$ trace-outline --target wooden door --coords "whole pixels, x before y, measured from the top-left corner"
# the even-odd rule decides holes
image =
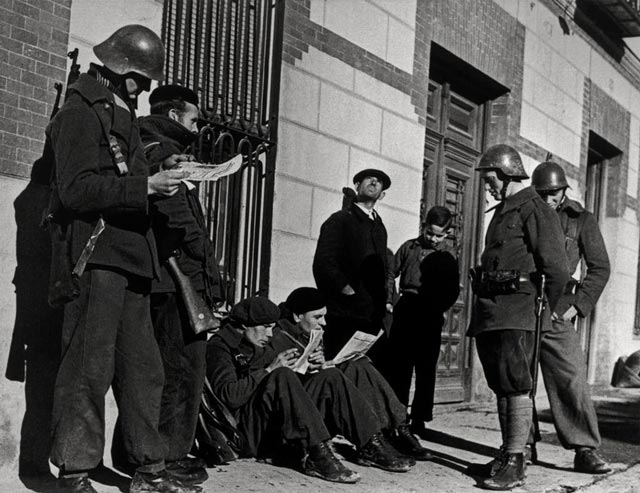
[[[453,88],[445,77],[430,80],[428,104],[428,117],[425,146],[424,177],[422,218],[432,205],[446,205],[455,215],[453,233],[448,239],[457,252],[460,266],[461,291],[457,301],[447,314],[442,333],[442,341],[438,366],[435,401],[441,403],[467,400],[471,391],[468,387],[470,368],[469,350],[465,336],[470,317],[472,293],[466,273],[475,263],[479,209],[477,177],[473,168],[482,149],[485,120],[485,105],[464,96]]]

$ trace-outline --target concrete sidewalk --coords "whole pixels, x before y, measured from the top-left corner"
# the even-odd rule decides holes
[[[395,474],[347,463],[352,468],[362,474],[362,480],[356,485],[335,484],[308,477],[294,470],[255,462],[254,460],[241,460],[209,470],[210,479],[202,486],[205,492],[254,492],[275,493],[304,491],[309,493],[344,492],[354,493],[387,492],[423,492],[454,493],[479,491],[476,479],[465,472],[470,463],[486,463],[496,454],[500,438],[497,416],[493,404],[475,404],[471,405],[436,405],[435,418],[431,424],[428,439],[422,442],[433,451],[436,458],[433,462],[418,463],[410,472]],[[540,464],[528,466],[526,486],[512,491],[565,493],[579,491],[594,493],[640,493],[640,432],[636,422],[601,423],[603,434],[602,455],[615,467],[613,472],[603,476],[597,476],[575,473],[572,468],[573,452],[564,450],[559,444],[543,399],[539,399],[542,441],[538,446]],[[55,491],[53,480],[23,482],[16,478],[4,478],[0,483],[0,491],[13,493],[33,491],[42,492]],[[104,474],[93,482],[97,490],[105,493],[128,492],[128,480],[107,468]],[[594,397],[599,410],[604,401]],[[631,395],[640,397],[640,389]],[[637,414],[640,418],[640,408],[636,408]]]

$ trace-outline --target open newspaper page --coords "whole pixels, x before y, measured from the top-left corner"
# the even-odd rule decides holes
[[[310,364],[308,360],[310,355],[314,352],[321,342],[322,341],[323,329],[317,329],[310,332],[310,337],[309,341],[302,354],[299,358],[294,365],[292,369],[296,372],[303,374],[307,372]]]
[[[353,334],[351,338],[332,360],[325,363],[324,367],[334,366],[344,362],[364,355],[382,335],[384,331],[381,329],[376,335],[358,331]]]
[[[210,164],[191,161],[181,163],[180,170],[188,173],[187,180],[196,181],[216,181],[221,178],[236,173],[242,167],[243,159],[242,154],[238,154],[229,160],[219,164]]]

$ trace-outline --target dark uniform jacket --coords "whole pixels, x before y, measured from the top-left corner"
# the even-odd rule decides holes
[[[294,346],[293,342],[284,337],[279,328],[274,327],[272,340],[264,348],[256,347],[249,341],[235,327],[233,322],[228,322],[209,340],[207,350],[207,374],[213,390],[231,411],[235,411],[247,403],[257,389],[259,384],[268,374],[265,368],[270,365],[279,353]]]
[[[152,215],[154,232],[162,265],[161,278],[153,283],[152,292],[176,292],[175,283],[163,262],[177,250],[179,267],[190,278],[195,289],[206,292],[211,301],[221,299],[220,275],[212,244],[209,239],[203,212],[198,197],[197,189],[190,189],[182,182],[177,193],[169,197],[154,197],[151,202],[150,211]],[[164,115],[151,115],[139,119],[140,134],[151,169],[157,171],[164,160],[174,154],[184,154],[196,136],[179,123]]]
[[[561,315],[572,305],[576,307],[580,316],[585,317],[592,311],[608,280],[610,273],[610,264],[604,241],[597,222],[593,214],[585,209],[580,203],[566,198],[558,210],[561,225],[565,235],[565,249],[567,256],[569,273],[574,273],[582,257],[585,261],[587,267],[586,276],[575,288],[575,294],[568,289],[556,308],[556,314]]]
[[[313,262],[313,273],[317,286],[327,297],[328,312],[334,316],[358,320],[367,323],[376,323],[384,317],[387,298],[387,281],[388,277],[387,252],[387,232],[379,215],[373,220],[355,204],[351,204],[347,209],[332,214],[322,225]],[[345,295],[340,292],[348,283],[356,293],[350,296]]]
[[[484,250],[481,257],[481,270],[485,272],[500,270],[518,270],[525,278],[534,273],[544,274],[546,278],[546,295],[552,312],[562,295],[569,277],[567,261],[564,252],[564,239],[557,213],[550,208],[538,195],[532,187],[527,187],[506,199],[497,206],[487,231]],[[522,281],[517,292],[509,294],[488,296],[478,295],[472,321],[468,334],[473,336],[485,331],[514,329],[531,331],[535,330],[535,300],[537,292],[535,279]]]
[[[76,263],[101,214],[106,222],[106,229],[98,239],[89,263],[114,268],[150,279],[159,272],[155,243],[150,228],[150,219],[147,213],[148,201],[148,167],[142,148],[134,115],[114,102],[114,94],[90,75],[84,74],[70,88],[65,103],[47,128],[46,134],[55,155],[57,189],[62,205],[70,217],[71,227],[71,261]],[[116,137],[128,167],[128,173],[120,177],[109,150],[108,125],[112,134]]]

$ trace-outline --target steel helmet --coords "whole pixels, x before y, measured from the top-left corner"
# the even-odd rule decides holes
[[[566,188],[569,186],[567,182],[565,173],[560,165],[552,161],[547,161],[538,165],[532,173],[532,184],[536,190],[541,192],[557,190]]]
[[[478,171],[487,170],[499,170],[505,175],[510,178],[517,178],[522,179],[528,177],[519,154],[513,147],[503,144],[498,144],[490,147],[483,153],[478,164],[475,169]]]
[[[132,72],[140,74],[148,78],[160,81],[164,80],[164,56],[165,48],[160,38],[151,30],[143,25],[126,25],[117,30],[107,39],[93,48],[94,53],[106,67],[117,74],[122,75]]]
[[[611,384],[616,387],[640,387],[640,350],[633,353],[625,359],[626,358],[619,358],[614,367],[614,372]]]

